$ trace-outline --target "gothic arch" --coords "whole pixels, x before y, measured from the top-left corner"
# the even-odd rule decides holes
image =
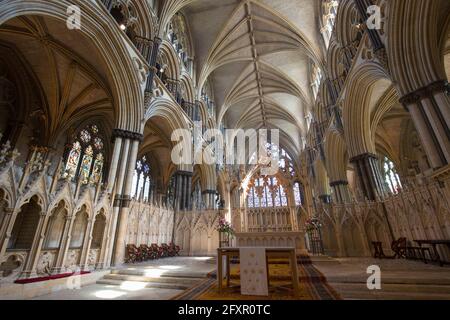
[[[348,157],[346,145],[345,140],[341,132],[334,128],[328,130],[324,140],[325,141],[324,148],[325,148],[327,172],[331,182],[342,181],[347,181],[347,173]]]
[[[141,127],[140,120],[142,116],[143,94],[141,90],[142,84],[134,63],[119,34],[115,32],[115,29],[110,27],[112,22],[110,15],[97,15],[98,9],[96,5],[88,1],[76,1],[83,13],[83,29],[74,31],[86,38],[97,50],[103,60],[108,62],[109,72],[108,76],[112,89],[112,94],[114,102],[114,107],[116,115],[115,124],[119,128],[136,132],[141,132]],[[57,2],[48,0],[27,0],[23,1],[13,0],[3,4],[0,13],[0,25],[16,17],[31,15],[45,16],[54,19],[60,23],[66,24],[67,16],[67,8],[75,3],[62,0]],[[136,72],[130,72],[131,69]]]
[[[442,11],[446,7],[441,7],[444,2],[437,0],[415,0],[409,1],[394,0],[388,1],[390,16],[388,20],[387,29],[389,36],[387,39],[387,51],[392,77],[398,89],[400,96],[404,96],[437,81],[447,79],[439,48],[441,36],[440,32],[441,28],[445,26],[445,20],[442,21]],[[447,19],[448,13],[443,19]],[[443,33],[447,32],[444,28]]]
[[[375,147],[371,131],[371,117],[377,96],[385,91],[390,81],[382,66],[376,63],[370,62],[366,62],[353,71],[351,80],[346,91],[346,98],[343,104],[343,120],[346,125],[344,129],[346,139],[350,158],[362,154],[369,152],[375,154]]]

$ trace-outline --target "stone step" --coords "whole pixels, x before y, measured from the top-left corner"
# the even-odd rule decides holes
[[[97,284],[117,286],[122,287],[137,288],[141,289],[148,288],[168,289],[179,290],[187,290],[192,286],[183,284],[175,283],[148,282],[134,281],[127,281],[108,279],[102,279],[97,281]]]
[[[168,277],[183,278],[203,278],[207,277],[208,273],[207,272],[191,271],[165,271],[161,272],[161,269],[132,269],[134,270],[126,269],[115,269],[111,271],[111,274],[118,274],[123,275],[138,276],[151,277],[155,275],[162,278]]]
[[[109,280],[132,281],[141,282],[172,283],[184,285],[191,286],[195,285],[198,281],[200,281],[205,278],[191,278],[169,277],[159,277],[141,276],[135,275],[113,274],[108,274],[102,279]]]
[[[336,289],[342,298],[348,300],[450,300],[450,295],[447,294],[433,293],[420,294],[415,292],[387,292],[383,291],[381,292],[377,290],[371,291],[367,290],[363,291],[357,290],[353,291],[349,290],[340,291],[342,290]]]
[[[382,284],[382,290],[375,290],[381,293],[402,293],[406,292],[412,294],[424,295],[433,294],[442,294],[447,295],[450,299],[450,286],[446,285],[421,285],[399,284]],[[356,283],[329,283],[340,292],[350,292],[354,291],[363,292],[371,292],[371,290],[368,290],[366,284]]]
[[[425,285],[450,286],[450,278],[433,278],[419,277],[415,278],[399,277],[394,277],[390,276],[388,277],[382,277],[382,284],[389,285],[414,285],[418,286]],[[327,276],[327,281],[330,283],[338,283],[342,284],[346,283],[351,284],[362,284],[365,286],[367,281],[367,277],[354,276],[346,278],[339,276]]]
[[[338,265],[342,263],[338,260],[332,257],[325,255],[321,255],[323,256],[310,256],[310,258],[313,264],[318,265]]]

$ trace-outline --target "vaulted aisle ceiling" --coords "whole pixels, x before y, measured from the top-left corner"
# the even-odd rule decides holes
[[[319,44],[321,40],[316,21],[318,5],[314,0],[299,0],[293,1],[277,0],[244,1],[228,0],[199,0],[190,2],[182,11],[187,17],[195,49],[197,68],[197,81],[200,89],[208,80],[212,84],[217,110],[217,124],[224,122],[227,128],[281,128],[282,143],[299,152],[302,146],[301,138],[306,136],[308,115],[314,100],[311,88],[311,64],[322,65],[322,56]]]

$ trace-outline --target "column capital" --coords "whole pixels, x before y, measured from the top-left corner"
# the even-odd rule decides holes
[[[6,207],[5,209],[4,207],[4,212],[8,215],[13,215],[14,213],[19,211],[19,209],[15,210],[14,208],[10,207]]]
[[[118,129],[114,129],[112,135],[113,140],[118,137],[126,139],[128,139],[136,141],[136,140],[142,142],[143,138],[143,134],[126,130]]]
[[[121,208],[129,208],[131,203],[131,197],[128,195],[126,195],[122,197],[121,202]]]
[[[340,180],[336,181],[330,182],[330,186],[333,187],[343,185],[347,185],[349,184],[348,181],[343,180]]]
[[[429,97],[435,93],[439,92],[443,92],[447,90],[448,85],[446,80],[438,80],[424,87],[418,89],[410,93],[403,96],[399,101],[405,106],[410,104],[417,103],[421,100],[425,98]]]
[[[175,174],[177,175],[186,176],[190,177],[193,176],[193,172],[188,171],[178,170]]]
[[[355,162],[356,162],[370,158],[377,160],[380,158],[376,155],[368,152],[353,157],[348,161],[352,163]]]

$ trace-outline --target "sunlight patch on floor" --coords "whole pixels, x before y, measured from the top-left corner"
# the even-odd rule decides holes
[[[120,289],[128,291],[138,291],[144,289],[147,285],[147,283],[145,282],[131,281],[125,281],[120,285]]]
[[[108,299],[115,299],[120,297],[126,294],[126,292],[114,290],[101,290],[94,293],[97,298]]]

